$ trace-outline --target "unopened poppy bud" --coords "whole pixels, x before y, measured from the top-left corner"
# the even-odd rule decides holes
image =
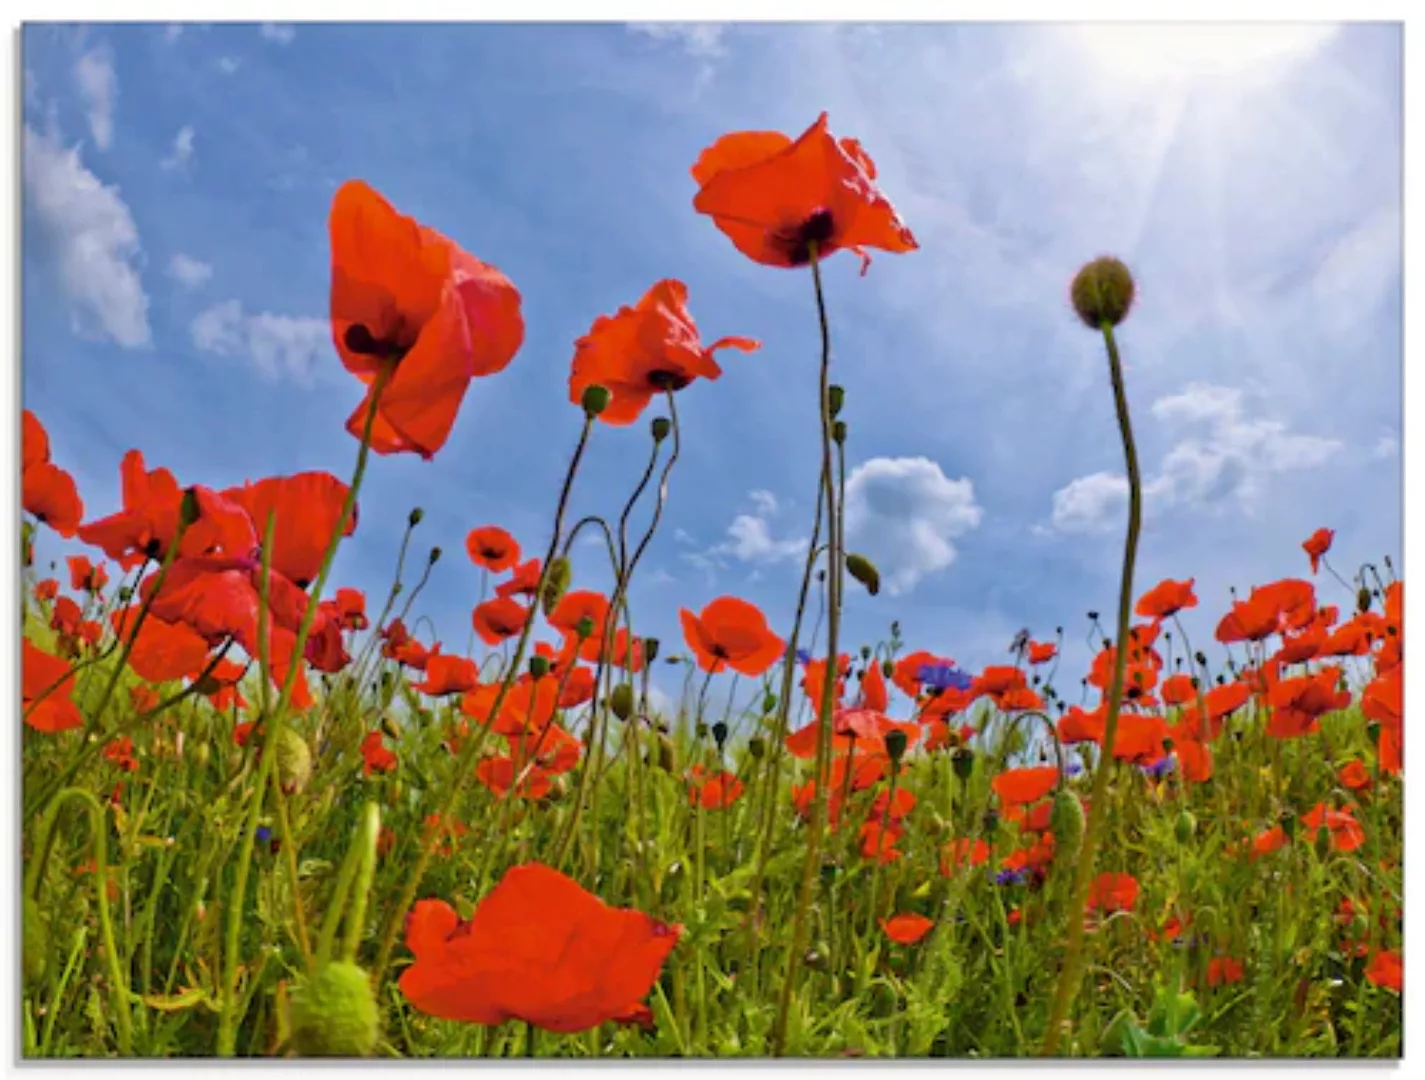
[[[893,660],[887,659],[881,662],[882,675],[888,678],[894,676],[895,666]]]
[[[695,726],[694,734],[696,739],[702,739],[707,737],[709,733],[708,725],[702,722],[698,722]]]
[[[1199,666],[1205,667],[1207,664],[1207,658],[1201,651],[1195,653],[1194,658]]]
[[[861,658],[866,661],[869,661],[871,654],[871,649],[869,646],[863,645],[860,650]]]
[[[1359,589],[1357,598],[1358,610],[1361,614],[1369,611],[1372,603],[1372,597],[1371,592],[1366,586]]]
[[[711,727],[711,734],[719,750],[724,747],[729,731],[727,724],[722,721],[717,721]]]
[[[627,721],[634,709],[634,698],[632,685],[625,683],[621,683],[613,688],[609,698],[610,709],[619,720]]]
[[[829,969],[828,950],[824,943],[818,943],[806,952],[803,963],[810,970],[823,972]]]
[[[1073,307],[1086,326],[1095,330],[1120,324],[1129,313],[1135,296],[1135,284],[1128,268],[1121,260],[1110,257],[1101,257],[1084,266],[1074,278],[1071,289]]]
[[[186,528],[192,525],[199,519],[200,509],[196,489],[191,487],[184,491],[180,506],[180,527]]]
[[[1179,844],[1185,844],[1197,834],[1197,818],[1193,817],[1192,810],[1183,810],[1178,812],[1178,820],[1173,823],[1173,835],[1177,837]]]
[[[132,586],[122,586],[118,591],[118,598],[121,603],[127,604],[133,598],[134,592]]]
[[[399,741],[402,735],[402,731],[400,726],[393,715],[389,714],[383,716],[381,725],[384,733],[393,740]]]
[[[667,417],[655,417],[651,424],[651,432],[653,440],[657,443],[661,443],[669,434],[671,430],[671,422]]]
[[[530,658],[528,667],[530,675],[536,680],[543,678],[549,673],[550,667],[550,662],[548,658],[537,654]]]
[[[974,763],[974,752],[966,747],[961,747],[952,752],[952,764],[956,775],[962,780],[968,780],[973,773]]]
[[[408,519],[409,527],[413,528],[419,524],[423,518],[423,509],[419,507],[411,509]]]
[[[839,385],[831,385],[828,390],[829,407],[830,415],[833,419],[839,415],[843,407],[845,398],[845,391],[843,387]]]
[[[763,738],[759,736],[752,736],[748,742],[748,754],[755,760],[760,760],[764,757],[766,745]]]
[[[878,570],[872,562],[864,556],[856,553],[851,553],[846,556],[846,567],[851,576],[864,585],[868,593],[872,596],[878,595],[880,587],[880,579]]]
[[[844,445],[847,435],[847,426],[845,421],[838,420],[833,424],[832,437],[838,445]]]
[[[331,962],[321,968],[312,979],[298,979],[291,995],[291,1032],[293,1048],[303,1057],[366,1057],[374,1049],[379,1037],[379,1014],[367,973],[352,962]]]
[[[572,580],[572,569],[569,559],[564,556],[558,556],[549,562],[540,597],[541,607],[547,617],[552,613],[567,590]]]
[[[764,694],[762,705],[762,711],[765,713],[771,713],[776,709],[778,702],[778,698],[776,694],[769,691]]]
[[[601,385],[594,384],[589,386],[584,390],[581,402],[587,416],[591,418],[599,416],[607,407],[611,399],[611,394],[609,390]]]
[[[903,756],[907,747],[908,741],[906,733],[897,729],[893,729],[885,734],[884,743],[887,753],[893,763],[899,763]]]
[[[1330,852],[1331,848],[1331,833],[1324,827],[1317,830],[1314,842],[1314,846],[1317,857],[1322,860],[1326,859]]]
[[[1070,866],[1077,859],[1085,828],[1085,817],[1082,804],[1077,796],[1065,788],[1061,788],[1055,793],[1050,816],[1050,830],[1054,836],[1056,861]]]
[[[275,748],[275,763],[279,780],[284,791],[290,794],[302,791],[312,777],[312,762],[310,750],[306,743],[296,731],[289,727],[285,727],[279,732]]]
[[[430,550],[429,557],[429,565],[434,565],[438,562],[442,555],[442,550],[439,546],[435,546]]]
[[[576,624],[576,635],[582,641],[587,639],[593,634],[595,627],[594,620],[588,616],[582,616]]]
[[[667,734],[660,734],[657,743],[657,763],[660,768],[669,773],[674,773],[676,765],[676,754],[674,744]]]
[[[660,650],[660,640],[655,638],[642,638],[643,651],[645,660],[650,663],[656,660]]]
[[[1282,813],[1279,823],[1282,829],[1284,834],[1288,840],[1294,840],[1296,832],[1297,818],[1293,811],[1288,810]]]

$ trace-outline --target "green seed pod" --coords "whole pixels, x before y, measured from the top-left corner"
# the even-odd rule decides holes
[[[1357,598],[1358,610],[1361,614],[1369,611],[1372,603],[1372,597],[1371,592],[1366,586],[1359,589]]]
[[[1096,330],[1120,324],[1130,311],[1135,295],[1135,283],[1127,266],[1120,260],[1110,257],[1101,257],[1084,266],[1074,278],[1071,288],[1071,297],[1074,309],[1087,327]]]
[[[619,720],[626,721],[632,713],[634,708],[634,697],[632,685],[626,683],[621,683],[613,688],[609,700],[610,709]]]
[[[661,443],[669,434],[671,430],[671,423],[669,419],[665,417],[656,417],[651,424],[651,432],[653,440],[657,443]]]
[[[1050,830],[1053,834],[1055,843],[1055,862],[1069,866],[1077,860],[1085,829],[1085,817],[1082,804],[1077,796],[1066,788],[1060,788],[1054,796],[1050,818]]]
[[[897,729],[893,729],[885,734],[883,741],[888,755],[893,763],[899,763],[904,755],[908,741],[906,733]]]
[[[893,677],[895,670],[895,662],[889,659],[885,659],[881,664],[882,675],[887,678]]]
[[[844,445],[847,435],[847,426],[845,421],[837,420],[833,425],[833,437],[838,445]]]
[[[762,705],[762,713],[772,713],[776,709],[778,702],[778,698],[776,694],[769,691],[764,694]]]
[[[305,788],[312,776],[312,761],[310,751],[306,743],[296,731],[289,727],[283,727],[274,747],[276,756],[275,765],[283,791],[289,794],[300,792]]]
[[[384,734],[393,740],[399,741],[402,736],[402,729],[394,716],[388,713],[383,716],[381,726]]]
[[[666,772],[674,773],[676,765],[676,754],[673,742],[665,733],[658,737],[657,748],[657,765]]]
[[[1175,836],[1179,844],[1187,844],[1195,834],[1197,822],[1195,816],[1189,811],[1185,809],[1178,814],[1174,827]]]
[[[870,595],[874,596],[878,594],[880,587],[880,576],[877,568],[869,559],[862,555],[855,553],[851,553],[846,556],[846,568],[849,574],[860,583],[864,585]]]
[[[595,626],[594,620],[590,616],[585,616],[580,619],[576,625],[576,635],[581,642],[590,638],[594,632]]]
[[[759,736],[754,736],[749,739],[747,748],[750,756],[755,760],[760,760],[765,756],[766,744],[763,738]]]
[[[584,391],[582,397],[582,405],[588,417],[593,418],[599,416],[607,407],[611,399],[611,392],[606,388],[600,385],[595,384],[587,387]]]
[[[530,658],[528,666],[529,672],[532,678],[536,680],[543,678],[550,672],[550,662],[547,657],[540,655],[535,655]]]
[[[645,660],[650,663],[656,660],[660,650],[660,640],[656,638],[642,638],[642,643]]]
[[[351,962],[332,962],[323,967],[312,980],[300,979],[294,986],[291,997],[291,1025],[292,1043],[298,1054],[310,1057],[366,1057],[374,1049],[379,1037],[379,1014],[366,972]]]
[[[971,777],[974,767],[974,752],[967,747],[960,747],[952,753],[952,762],[955,773],[961,780],[967,780]]]
[[[25,982],[35,984],[42,982],[47,971],[49,945],[48,922],[34,897],[26,895],[23,901],[23,967]]]
[[[551,614],[568,589],[572,579],[572,569],[569,559],[563,556],[556,556],[549,564],[540,598],[542,608],[546,616]]]

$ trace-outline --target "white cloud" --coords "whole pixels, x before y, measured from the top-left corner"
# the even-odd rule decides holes
[[[275,380],[286,376],[303,385],[311,385],[316,358],[330,347],[330,324],[326,319],[245,312],[240,301],[230,300],[210,307],[195,318],[190,327],[193,343],[201,350],[223,356],[247,356],[265,377]]]
[[[1372,458],[1382,459],[1398,457],[1400,453],[1400,443],[1398,437],[1392,432],[1385,432],[1380,435],[1371,453]]]
[[[1281,420],[1247,418],[1241,389],[1194,383],[1181,392],[1158,399],[1149,410],[1165,426],[1189,427],[1194,432],[1170,447],[1154,474],[1145,477],[1143,488],[1145,503],[1156,510],[1178,506],[1201,510],[1229,501],[1249,513],[1266,480],[1277,474],[1316,467],[1326,462],[1344,447],[1339,440],[1291,432]],[[1090,532],[1103,530],[1122,520],[1127,497],[1127,482],[1125,476],[1101,472],[1075,479],[1054,493],[1051,523],[1062,532]]]
[[[759,488],[748,493],[748,500],[752,505],[752,511],[737,514],[726,530],[726,538],[703,551],[683,552],[681,558],[706,574],[711,581],[718,569],[725,569],[733,562],[757,565],[767,565],[798,558],[806,553],[808,540],[804,537],[776,537],[771,520],[778,516],[779,504],[775,494]],[[694,542],[692,537],[680,529],[674,536],[686,545]]]
[[[184,125],[175,136],[170,155],[161,162],[161,167],[165,169],[174,169],[186,164],[193,157],[195,130],[192,126]]]
[[[778,507],[778,503],[774,493],[761,489],[750,491],[749,497],[758,515],[764,517],[769,517],[776,514]]]
[[[186,288],[195,289],[200,287],[212,278],[213,270],[212,266],[180,252],[173,255],[168,266],[168,274]]]
[[[684,22],[632,22],[626,27],[630,32],[647,36],[656,40],[678,44],[690,55],[704,59],[710,59],[723,55],[725,50],[721,40],[725,29],[724,24]]]
[[[923,457],[870,459],[855,468],[847,479],[845,517],[848,548],[862,553],[876,563],[887,591],[894,596],[910,591],[925,576],[949,568],[958,554],[951,541],[978,527],[984,512],[976,502],[973,484],[968,478],[947,479],[939,464]]]
[[[101,46],[84,53],[74,65],[74,78],[85,106],[89,129],[96,145],[101,150],[108,150],[113,140],[113,115],[118,86],[112,55],[108,48]]]
[[[261,35],[264,39],[284,46],[289,44],[294,40],[296,32],[294,26],[264,22],[260,28]]]
[[[232,75],[238,70],[241,65],[241,59],[231,56],[222,56],[217,62],[217,66],[222,73],[228,75]]]
[[[27,125],[24,130],[24,171],[26,198],[52,246],[76,333],[109,338],[126,348],[149,344],[148,303],[139,272],[140,238],[132,213],[116,187],[105,186],[82,162],[77,148],[65,149],[54,136],[40,135]]]

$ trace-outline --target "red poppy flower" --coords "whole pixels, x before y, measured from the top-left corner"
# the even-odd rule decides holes
[[[565,636],[567,645],[569,639],[577,639],[579,626],[586,618],[592,625],[592,631],[586,640],[601,641],[609,609],[609,600],[603,594],[590,590],[575,590],[565,594],[548,617],[549,624]]]
[[[1195,700],[1197,691],[1193,677],[1185,673],[1177,673],[1163,682],[1160,692],[1164,704],[1170,706],[1179,706]]]
[[[1139,884],[1132,875],[1124,873],[1104,872],[1097,876],[1091,886],[1089,905],[1090,910],[1102,910],[1106,912],[1129,911],[1133,910],[1139,891]]]
[[[1207,722],[1204,726],[1195,700],[1182,712],[1180,722],[1185,729],[1195,732],[1199,741],[1218,738],[1224,726],[1225,719],[1245,705],[1251,698],[1252,689],[1248,682],[1236,681],[1212,687],[1202,696],[1207,712]]]
[[[466,539],[466,548],[472,562],[493,573],[502,573],[511,568],[519,561],[521,550],[516,540],[505,530],[497,526],[485,526],[471,530]]]
[[[128,660],[132,670],[147,682],[159,683],[196,677],[206,665],[210,645],[198,632],[183,622],[166,622],[150,612],[143,622],[134,638]],[[111,623],[117,636],[127,637],[137,621],[135,613],[113,612]]]
[[[429,460],[446,442],[471,379],[504,370],[520,347],[525,333],[518,290],[502,273],[473,257],[439,233],[394,210],[381,195],[362,181],[349,181],[337,189],[329,219],[332,261],[331,318],[334,341],[344,366],[370,388],[382,371],[390,372],[372,429],[371,449],[381,454],[416,452]],[[372,399],[371,388],[348,422],[348,430],[360,438]]]
[[[477,606],[472,613],[473,629],[485,644],[493,646],[521,633],[530,616],[530,610],[512,598],[498,596]]]
[[[823,697],[827,676],[827,661],[824,657],[811,660],[806,664],[801,685],[803,691],[811,703],[813,716],[821,716],[823,709]],[[840,654],[838,658],[838,670],[832,709],[840,708],[845,692],[845,680],[850,670],[850,657],[846,654]]]
[[[1326,528],[1319,528],[1307,540],[1303,542],[1302,547],[1309,557],[1312,574],[1318,573],[1320,559],[1330,550],[1334,536],[1334,531]]]
[[[912,913],[910,914],[898,914],[888,919],[881,920],[881,925],[887,936],[894,942],[904,945],[913,945],[919,942],[935,925],[934,921],[921,915]]]
[[[1058,646],[1052,642],[1043,643],[1031,641],[1027,644],[1026,653],[1028,661],[1031,665],[1040,665],[1052,661],[1058,653]]]
[[[38,418],[27,409],[22,414],[22,508],[66,538],[74,537],[83,515],[83,508],[73,477],[50,462],[50,447],[47,433]]]
[[[364,762],[362,774],[369,776],[376,772],[389,772],[395,769],[398,763],[396,755],[384,745],[383,736],[381,730],[373,730],[364,737],[360,747]]]
[[[1349,707],[1352,699],[1348,691],[1338,689],[1341,673],[1339,668],[1323,668],[1314,674],[1280,681],[1271,689],[1267,699],[1272,707],[1267,733],[1279,738],[1298,737],[1318,730],[1318,719],[1321,715]]]
[[[903,854],[894,847],[904,831],[899,824],[890,823],[884,829],[879,820],[872,819],[864,823],[860,830],[862,856],[867,859],[874,859],[883,865],[898,860]]]
[[[872,663],[863,674],[861,681],[860,707],[866,709],[882,713],[889,707],[889,696],[883,672],[879,664]]]
[[[1349,810],[1340,811],[1328,810],[1324,803],[1319,803],[1302,818],[1302,823],[1313,832],[1324,828],[1329,831],[1333,849],[1342,852],[1351,852],[1361,847],[1365,841],[1364,829]]]
[[[1056,844],[1053,833],[1047,831],[1040,834],[1029,846],[1017,848],[1000,863],[1004,870],[1037,872],[1047,869],[1053,860]]]
[[[1286,845],[1290,841],[1281,825],[1277,825],[1258,834],[1252,841],[1251,858],[1255,859],[1273,853]]]
[[[777,132],[741,132],[725,135],[702,153],[691,172],[700,189],[693,202],[696,211],[707,214],[743,254],[764,266],[797,267],[809,263],[813,243],[820,260],[845,247],[863,258],[863,273],[870,260],[864,248],[875,248],[897,254],[918,249],[916,239],[875,184],[875,165],[856,139],[837,139],[830,133],[824,112],[797,141]]]
[[[67,596],[62,596],[57,599],[51,612],[50,627],[63,636],[72,637],[77,636],[83,613],[79,605],[71,598]]]
[[[67,557],[67,562],[70,572],[72,590],[100,594],[110,579],[102,563],[95,567],[85,555],[75,555]]]
[[[72,667],[62,659],[39,649],[26,636],[22,641],[22,712],[25,724],[38,731],[51,734],[83,726],[84,721],[71,697],[74,687]]]
[[[1241,962],[1231,957],[1215,957],[1209,961],[1207,972],[1207,982],[1210,987],[1235,984],[1243,980],[1244,974],[1244,968]]]
[[[162,559],[178,528],[183,491],[172,473],[164,467],[148,472],[141,451],[134,449],[125,454],[120,466],[123,509],[117,513],[79,527],[78,536],[84,543],[99,547],[125,570],[131,569],[148,558]],[[184,552],[196,555],[202,553],[189,536],[185,536]]]
[[[1079,706],[1073,706],[1056,722],[1060,742],[1066,745],[1088,742],[1100,742],[1103,738],[1106,720],[1106,709],[1103,704],[1092,711],[1087,711]]]
[[[314,581],[341,517],[349,486],[327,472],[308,472],[290,476],[269,478],[223,491],[221,497],[247,511],[259,543],[265,538],[269,515],[274,517],[272,546],[268,554],[270,569],[304,589]],[[352,536],[357,524],[357,506],[353,508],[342,535]]]
[[[132,740],[128,735],[111,740],[105,747],[101,755],[123,771],[130,772],[136,771],[139,767],[139,763],[135,755]]]
[[[893,800],[888,789],[879,792],[869,812],[871,818],[878,819],[886,816],[890,822],[901,822],[914,808],[917,801],[914,793],[904,788],[897,788]]]
[[[939,657],[927,651],[922,650],[907,655],[896,662],[892,676],[892,681],[904,694],[915,699],[920,693],[923,681],[921,675],[922,670],[927,667],[944,666],[952,666],[954,661],[948,658]]]
[[[494,756],[481,759],[476,769],[476,777],[483,785],[497,796],[502,798],[511,793],[528,800],[537,801],[546,797],[553,789],[553,783],[547,770],[536,764],[522,764],[509,756]]]
[[[1181,610],[1197,606],[1198,601],[1193,590],[1195,579],[1191,578],[1183,581],[1165,579],[1141,597],[1135,607],[1134,612],[1137,616],[1161,621],[1165,620]]]
[[[1395,950],[1385,950],[1377,953],[1372,959],[1365,971],[1365,976],[1369,982],[1376,986],[1392,990],[1398,993],[1403,993],[1403,961],[1401,953]]]
[[[610,392],[610,401],[598,419],[621,427],[635,422],[657,393],[682,390],[698,377],[716,380],[722,373],[713,353],[728,347],[751,353],[761,347],[758,341],[741,337],[724,337],[705,347],[686,308],[687,288],[683,282],[668,278],[655,284],[634,307],[621,307],[615,315],[598,317],[587,334],[577,341],[569,380],[570,400],[579,405],[588,386],[601,385]]]
[[[745,785],[734,774],[724,771],[708,775],[699,764],[689,770],[690,792],[690,803],[695,807],[700,805],[705,809],[724,809],[732,805],[743,793]]]
[[[55,578],[49,578],[37,582],[33,590],[36,600],[48,602],[55,600],[58,595],[59,583]]]
[[[711,601],[698,616],[686,609],[681,609],[680,614],[685,640],[692,649],[702,670],[712,673],[730,668],[739,673],[754,678],[762,675],[785,654],[785,643],[768,628],[766,618],[758,608],[748,602],[731,597],[722,597]]]
[[[1214,762],[1211,747],[1192,738],[1183,737],[1176,739],[1174,748],[1177,756],[1179,774],[1186,783],[1201,783],[1210,780],[1213,774]]]
[[[354,588],[344,587],[337,589],[334,600],[338,621],[342,630],[357,631],[368,629],[369,623],[365,610],[366,599],[363,592]]]
[[[578,763],[584,748],[582,742],[556,723],[549,723],[541,727],[505,734],[512,759],[521,766],[533,760],[541,769],[553,774],[569,773]]]
[[[1358,759],[1353,759],[1338,771],[1338,776],[1343,786],[1356,791],[1361,790],[1371,785],[1371,777],[1364,764]]]
[[[137,684],[130,687],[129,693],[133,711],[137,716],[150,711],[160,705],[160,699],[157,693],[149,686],[142,684]]]
[[[1310,623],[1316,616],[1315,589],[1310,583],[1294,579],[1283,580],[1253,589],[1247,600],[1235,603],[1229,613],[1220,621],[1216,631],[1217,640],[1224,643],[1261,640],[1273,634],[1302,628]]]
[[[940,872],[942,876],[951,876],[954,871],[966,866],[978,866],[984,864],[989,858],[989,845],[983,840],[962,837],[950,842],[943,851],[940,863]]]
[[[500,597],[524,597],[532,600],[537,592],[542,571],[542,562],[537,558],[532,558],[514,567],[511,577],[496,587],[496,595]]]
[[[1398,666],[1377,675],[1363,690],[1360,703],[1361,709],[1366,718],[1381,725],[1383,730],[1401,731],[1403,722],[1403,670]]]
[[[423,682],[412,684],[412,690],[431,696],[441,696],[458,693],[462,694],[475,688],[479,682],[479,669],[473,661],[457,656],[436,655],[430,657],[425,668],[426,678]]]
[[[991,786],[1003,802],[1008,805],[1033,803],[1047,795],[1059,782],[1059,770],[1053,766],[1043,766],[1012,769],[1000,774],[993,779]]]
[[[648,993],[682,931],[635,910],[611,908],[559,872],[537,863],[514,866],[481,902],[470,922],[462,924],[453,909],[441,900],[417,902],[407,924],[406,943],[417,959],[400,977],[399,987],[417,1010],[436,1017],[494,1025],[518,1019],[552,1032],[581,1032],[625,1014]]]

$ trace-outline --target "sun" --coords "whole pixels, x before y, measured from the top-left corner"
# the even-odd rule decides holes
[[[1208,84],[1269,78],[1312,53],[1332,37],[1338,29],[1336,25],[1311,23],[1105,23],[1076,25],[1069,30],[1075,44],[1082,49],[1099,74],[1137,84]]]

